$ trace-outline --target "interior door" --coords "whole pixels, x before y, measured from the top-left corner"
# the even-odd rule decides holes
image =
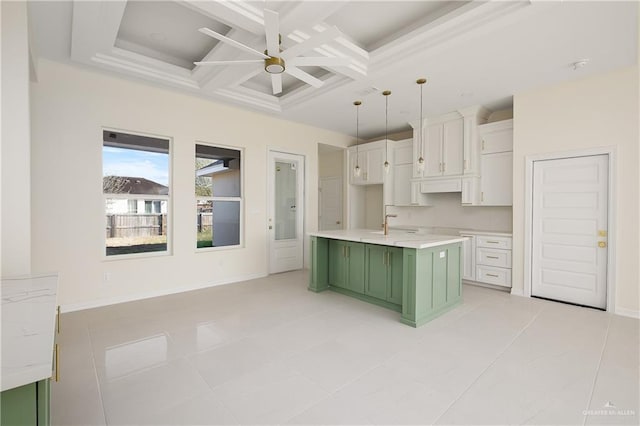
[[[304,207],[304,156],[274,151],[269,151],[269,217],[268,222],[269,238],[270,274],[292,270],[302,269],[303,265]]]
[[[320,230],[332,230],[343,229],[342,220],[343,207],[342,192],[342,177],[325,177],[320,179],[319,198],[320,213],[319,222]]]
[[[608,252],[607,246],[608,202],[608,155],[590,156],[537,161],[533,162],[532,267],[532,295],[567,302],[603,309],[606,308],[607,272]]]

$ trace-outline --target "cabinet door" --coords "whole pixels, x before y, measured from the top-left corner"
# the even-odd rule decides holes
[[[464,205],[479,205],[479,178],[475,177],[466,177],[462,179],[462,188],[461,203]]]
[[[408,140],[404,140],[397,143],[394,152],[394,165],[409,164],[413,163],[413,140],[409,138]]]
[[[365,244],[359,243],[347,243],[348,268],[347,269],[347,288],[362,295],[365,291]]]
[[[393,205],[397,206],[407,206],[412,204],[411,193],[411,183],[410,181],[412,173],[412,164],[404,164],[400,165],[394,165]]]
[[[463,118],[450,121],[443,123],[443,131],[442,174],[447,176],[454,175],[459,175],[463,174],[463,159],[464,155],[463,151],[464,147],[464,127]]]
[[[387,295],[387,248],[379,245],[366,245],[367,269],[367,274],[364,294],[380,299],[385,300]]]
[[[367,152],[360,149],[357,150],[352,147],[349,151],[349,168],[348,172],[350,177],[350,184],[367,184],[367,175],[368,157]],[[360,175],[358,176],[354,175],[354,170],[357,163],[360,168]]]
[[[387,295],[386,299],[387,301],[401,305],[402,303],[403,281],[403,249],[398,247],[390,247],[386,249],[388,253],[387,262]]]
[[[469,238],[462,242],[462,279],[475,281],[475,236],[471,235],[460,235]]]
[[[18,426],[23,425],[36,425],[38,413],[37,395],[36,391],[37,383],[35,382],[2,392],[0,395],[1,410],[0,411],[0,424],[5,425],[14,425]]]
[[[432,176],[440,176],[442,173],[442,152],[443,130],[443,124],[439,124],[435,125],[427,126],[424,149],[425,169],[423,174],[425,177]]]
[[[481,205],[488,206],[512,206],[513,173],[512,169],[513,159],[513,152],[505,152],[501,153],[481,155]]]
[[[419,170],[417,162],[421,154],[421,148],[420,146],[421,140],[424,145],[425,132],[422,130],[422,137],[420,134],[420,130],[414,127],[413,132],[413,139],[412,148],[413,152],[412,161],[413,178],[419,178],[423,177],[424,171]],[[424,146],[423,148],[422,148],[424,153]]]
[[[346,250],[347,245],[344,241],[336,240],[330,240],[329,243],[329,284],[336,287],[347,288],[347,274],[346,269],[347,265]]]
[[[384,172],[385,150],[384,148],[380,148],[367,151],[367,158],[366,183],[371,184],[382,184],[384,180]]]

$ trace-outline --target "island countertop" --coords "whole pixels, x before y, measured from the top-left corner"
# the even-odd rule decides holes
[[[57,275],[46,275],[12,278],[2,278],[1,288],[2,306],[1,322],[2,333],[1,340],[2,348],[0,390],[3,391],[51,377],[55,329],[56,309]]]
[[[402,230],[390,230],[388,235],[384,235],[381,230],[363,229],[352,229],[350,230],[337,230],[309,232],[309,236],[366,243],[417,249],[422,249],[466,241],[467,237],[420,233]]]

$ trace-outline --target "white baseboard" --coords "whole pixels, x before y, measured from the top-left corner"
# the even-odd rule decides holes
[[[633,318],[640,319],[640,311],[636,310],[629,309],[625,308],[617,307],[615,309],[615,314],[619,315]]]
[[[122,303],[152,298],[185,292],[207,288],[266,277],[269,274],[258,273],[233,277],[228,279],[211,283],[198,284],[176,288],[165,289],[143,293],[102,299],[76,303],[66,304],[61,305],[60,309],[62,313],[72,312],[101,307]]]
[[[518,296],[525,297],[525,295],[523,289],[517,289],[512,287],[510,293],[513,295]]]

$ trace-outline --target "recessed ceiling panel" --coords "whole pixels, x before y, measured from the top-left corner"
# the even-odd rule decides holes
[[[347,4],[336,13],[326,20],[328,24],[335,25],[357,42],[366,50],[371,51],[407,33],[420,25],[424,25],[450,11],[464,5],[467,1],[354,1]]]
[[[227,33],[230,28],[223,24],[172,1],[128,1],[125,10],[115,45],[120,48],[124,49],[189,69],[193,69],[193,62],[201,60],[219,41],[198,32],[199,28],[206,27],[223,34]]]

